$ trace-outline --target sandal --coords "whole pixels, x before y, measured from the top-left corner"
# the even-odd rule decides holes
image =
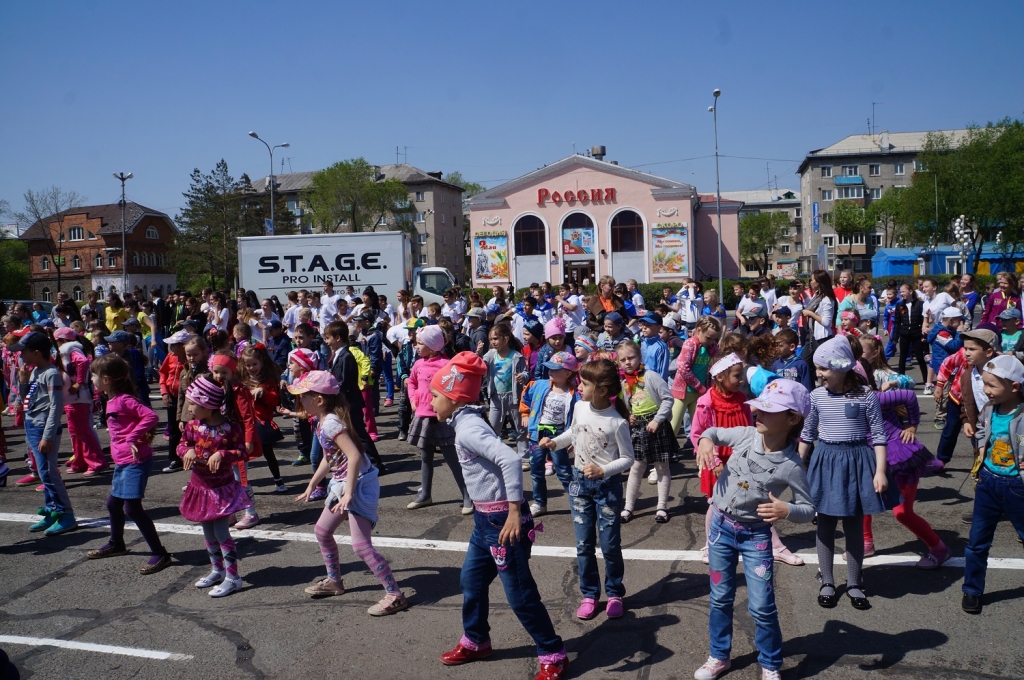
[[[803,566],[805,563],[803,559],[798,555],[793,553],[787,548],[773,553],[774,561],[781,562],[791,566]]]
[[[400,594],[396,596],[388,595],[367,610],[368,614],[372,616],[386,616],[407,609],[409,605],[407,598]]]
[[[125,546],[117,546],[109,544],[101,548],[88,551],[86,555],[87,559],[100,559],[126,555],[128,552]]]
[[[655,516],[655,522],[660,523],[667,523],[669,520],[669,515],[665,509],[657,509]]]
[[[629,510],[623,510],[620,514],[620,520],[622,524],[628,523],[632,518],[633,512]]]

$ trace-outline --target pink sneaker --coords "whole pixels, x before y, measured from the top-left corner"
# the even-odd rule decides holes
[[[34,489],[38,492],[43,492],[45,489],[45,485],[41,484],[40,484]]]
[[[393,400],[389,398],[386,398],[383,404],[385,407],[389,407],[393,405]]]
[[[35,485],[40,479],[35,475],[31,473],[19,479],[14,484],[19,487]]]
[[[242,519],[233,525],[233,528],[241,530],[249,529],[259,524],[261,520],[259,516],[255,514],[245,514]]]
[[[624,606],[621,597],[610,597],[607,602],[606,607],[606,615],[610,618],[620,618],[624,613]]]
[[[584,598],[581,603],[581,604],[576,613],[577,618],[584,620],[592,620],[596,615],[596,609],[597,601],[592,598]]]
[[[719,660],[709,656],[707,661],[699,668],[694,673],[695,680],[714,680],[720,675],[726,671],[731,667],[731,662],[729,659],[723,660]]]

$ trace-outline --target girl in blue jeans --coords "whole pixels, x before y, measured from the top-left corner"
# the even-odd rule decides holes
[[[737,564],[743,558],[749,611],[755,623],[755,640],[763,680],[779,680],[782,666],[782,635],[775,601],[771,526],[773,522],[786,518],[796,522],[808,522],[815,516],[809,487],[796,447],[796,441],[810,407],[809,393],[799,382],[777,378],[768,384],[758,398],[747,402],[756,416],[757,427],[709,428],[702,433],[697,449],[698,464],[703,468],[714,467],[714,446],[730,446],[733,452],[723,469],[714,471],[719,475],[712,494],[713,516],[708,538],[711,591],[709,624],[710,634],[710,657],[693,675],[698,680],[713,680],[730,668]],[[792,489],[794,501],[789,504],[776,498],[788,487]]]

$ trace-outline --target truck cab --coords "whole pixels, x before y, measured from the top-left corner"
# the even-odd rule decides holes
[[[422,296],[425,306],[433,302],[444,305],[443,293],[455,285],[455,280],[447,268],[441,267],[420,267],[413,270],[412,294]]]

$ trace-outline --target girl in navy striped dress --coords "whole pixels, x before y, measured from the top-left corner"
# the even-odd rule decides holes
[[[854,608],[869,609],[870,605],[862,589],[861,577],[864,549],[862,538],[863,516],[884,513],[882,494],[886,489],[887,438],[878,397],[867,385],[863,377],[854,371],[855,359],[849,340],[841,335],[822,344],[814,352],[813,359],[818,377],[824,384],[811,392],[811,411],[804,423],[799,451],[805,462],[810,455],[808,475],[812,499],[818,513],[816,540],[822,586],[818,598],[819,606],[833,608],[838,600],[833,573],[836,528],[841,518],[847,545],[847,593]]]

